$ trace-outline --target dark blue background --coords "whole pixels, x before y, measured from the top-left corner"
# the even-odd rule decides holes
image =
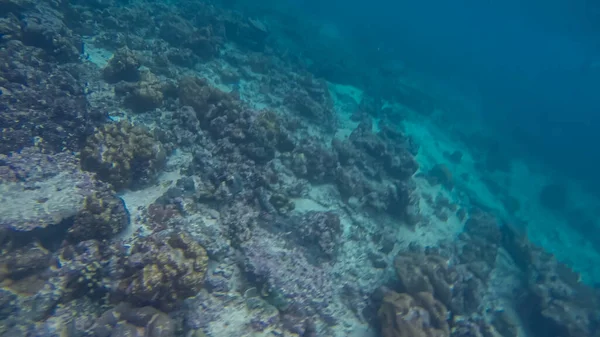
[[[555,168],[585,180],[590,185],[600,185],[597,172],[600,161],[600,37],[600,2],[583,0],[544,1],[538,0],[499,0],[343,1],[331,1],[293,0],[295,4],[314,15],[323,17],[340,25],[345,34],[355,40],[356,48],[367,58],[377,58],[377,62],[384,60],[400,59],[411,67],[451,81],[475,81],[482,99],[484,117],[503,142],[511,142],[527,154],[536,156]],[[594,62],[599,62],[597,68],[592,67]]]

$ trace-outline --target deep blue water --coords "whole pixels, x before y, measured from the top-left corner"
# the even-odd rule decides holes
[[[524,155],[538,158],[553,168],[584,180],[596,190],[600,187],[600,179],[596,173],[600,158],[598,128],[600,120],[600,6],[598,2],[586,0],[570,1],[464,1],[427,0],[418,2],[408,1],[291,1],[291,6],[319,19],[334,22],[348,39],[360,63],[366,66],[379,65],[399,60],[413,68],[451,82],[472,81],[478,89],[482,102],[482,113],[502,142],[514,142]]]

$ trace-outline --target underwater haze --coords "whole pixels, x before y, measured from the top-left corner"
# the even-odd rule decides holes
[[[0,337],[277,337],[600,337],[600,180],[597,171],[600,155],[600,2],[585,0],[327,1],[301,0],[0,0]]]
[[[296,2],[298,7],[304,6],[324,20],[335,22],[354,45],[363,62],[378,64],[399,61],[449,82],[473,81],[482,104],[480,112],[503,142],[511,140],[529,156],[535,156],[554,168],[593,184],[592,191],[597,191],[600,182],[596,173],[599,157],[597,131],[600,113],[600,3],[588,0],[572,1],[453,1],[431,0],[417,2],[399,1],[357,2],[335,1],[325,4],[315,1]]]

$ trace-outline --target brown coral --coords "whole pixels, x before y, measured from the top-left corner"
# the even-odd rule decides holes
[[[135,184],[144,182],[151,179],[158,170],[165,163],[166,153],[160,142],[156,141],[147,129],[133,125],[125,120],[118,123],[105,125],[94,134],[88,138],[81,154],[82,167],[87,170],[97,172],[100,179],[112,184],[116,190],[131,187]]]
[[[108,189],[103,191],[97,191],[86,197],[83,210],[76,215],[73,225],[68,231],[68,236],[71,241],[81,241],[94,239],[99,240],[109,239],[123,230],[129,223],[129,215],[122,200],[113,194]]]
[[[110,83],[115,83],[121,81],[127,81],[134,82],[139,80],[140,76],[139,67],[141,65],[137,57],[132,51],[127,48],[120,48],[113,56],[103,70],[103,75],[105,80]]]
[[[161,312],[154,308],[150,307],[134,308],[125,303],[121,303],[114,308],[107,311],[98,318],[89,330],[96,336],[136,336],[161,337],[170,337],[175,336],[175,324],[165,313]]]
[[[405,293],[398,293],[390,291],[385,294],[382,304],[378,312],[382,327],[382,335],[385,337],[448,337],[450,334],[449,326],[446,320],[447,311],[444,305],[432,297],[432,293],[422,292],[417,293],[412,296]]]
[[[139,113],[150,111],[161,107],[165,98],[166,98],[175,93],[174,83],[161,81],[156,75],[149,71],[142,71],[140,74],[140,80],[134,83],[126,82],[121,82],[115,86],[115,93],[119,96],[124,96],[124,104],[133,111]]]
[[[182,104],[190,106],[194,109],[200,121],[204,121],[211,120],[216,117],[224,114],[224,112],[233,109],[237,102],[234,96],[209,86],[205,80],[193,77],[185,77],[179,83],[179,98]]]
[[[137,241],[131,250],[131,254],[123,264],[124,274],[118,286],[119,293],[133,303],[141,305],[152,305],[164,311],[168,311],[174,308],[179,301],[197,294],[201,288],[207,268],[208,259],[205,249],[196,242],[186,233],[171,233],[167,234],[157,233],[147,238]]]
[[[441,256],[432,254],[404,253],[398,256],[395,261],[395,267],[403,289],[402,290],[412,295],[421,292],[427,292],[431,293],[439,300],[446,305],[450,306],[452,299],[452,284],[455,277],[453,271],[448,268],[448,263],[447,259]]]

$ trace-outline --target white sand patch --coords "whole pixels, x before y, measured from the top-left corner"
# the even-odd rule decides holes
[[[292,199],[295,205],[295,211],[301,212],[301,213],[305,212],[314,211],[327,211],[327,208],[322,205],[311,199],[303,198],[299,198],[297,199]]]
[[[153,203],[169,189],[174,186],[177,181],[181,176],[178,168],[183,166],[183,164],[191,159],[191,155],[180,151],[175,151],[168,159],[165,172],[164,170],[157,178],[157,183],[152,186],[135,191],[127,190],[120,194],[130,215],[130,225],[121,235],[122,238],[130,238],[136,231],[144,229],[141,222],[141,217],[144,209]]]
[[[110,59],[113,55],[113,53],[105,49],[98,47],[94,46],[93,40],[84,38],[84,55],[87,55],[88,60],[96,65],[100,68],[104,68],[107,64]]]

